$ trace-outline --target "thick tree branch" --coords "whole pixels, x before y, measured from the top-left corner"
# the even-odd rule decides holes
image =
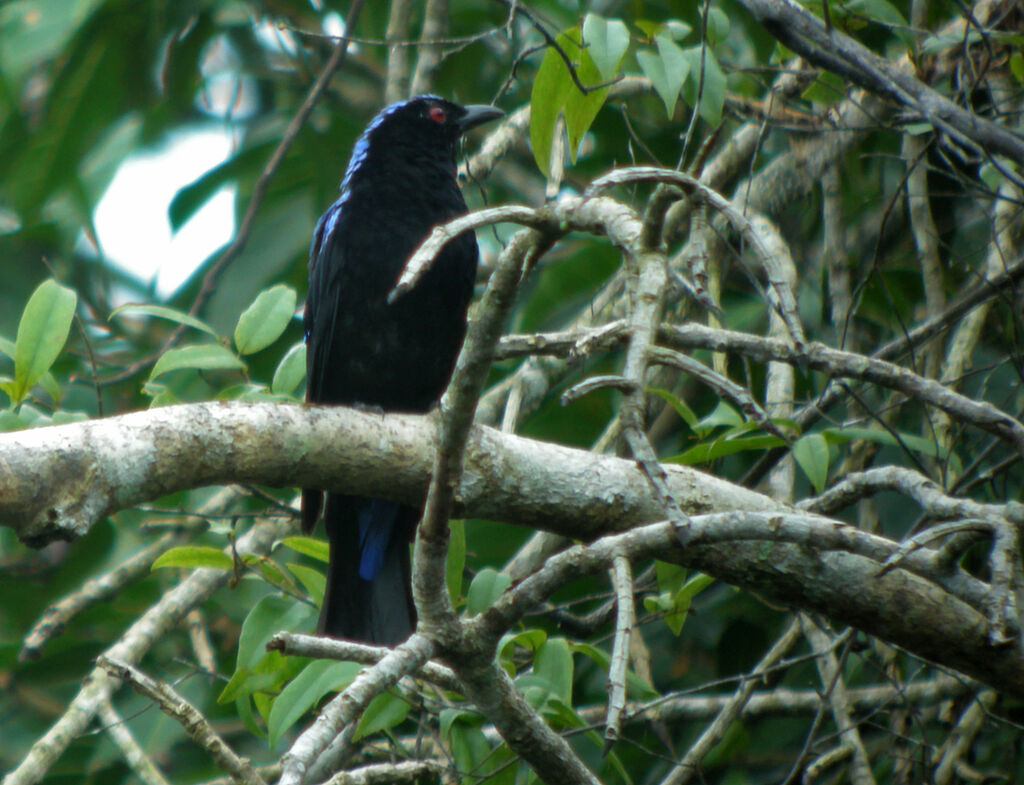
[[[432,469],[436,431],[433,415],[382,415],[345,408],[232,402],[179,405],[65,425],[0,434],[0,524],[12,527],[21,539],[32,544],[78,537],[109,513],[180,490],[230,482],[254,483],[280,487],[315,487],[413,503],[422,500]],[[456,492],[456,512],[506,521],[590,539],[608,531],[663,517],[636,466],[630,461],[475,427],[468,442],[465,471]],[[769,498],[691,468],[668,466],[672,492],[689,512],[729,509],[779,510]]]

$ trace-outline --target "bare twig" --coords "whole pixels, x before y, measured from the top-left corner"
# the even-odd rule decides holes
[[[178,721],[192,740],[208,752],[216,765],[230,774],[239,785],[267,785],[248,759],[239,757],[219,736],[202,713],[167,683],[153,679],[129,663],[103,654],[97,661],[98,665],[116,678],[126,682],[135,690],[150,699],[167,715]]]

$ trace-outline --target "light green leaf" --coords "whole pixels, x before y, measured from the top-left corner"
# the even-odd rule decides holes
[[[231,558],[221,549],[208,546],[182,546],[173,548],[165,552],[153,562],[151,570],[173,567],[178,568],[210,568],[226,570],[231,570],[234,566]]]
[[[141,314],[168,320],[194,328],[215,336],[215,331],[203,321],[191,315],[166,306],[145,304],[127,304],[117,308],[111,312],[108,321],[118,315],[127,313],[132,314]]]
[[[683,89],[684,98],[690,106],[696,105],[700,115],[710,126],[717,126],[720,122],[726,94],[726,78],[710,48],[697,46],[682,50],[689,62],[689,74]],[[703,86],[700,85],[702,55],[704,66]],[[699,105],[698,103],[698,90],[700,86]]]
[[[829,463],[829,450],[826,438],[820,433],[811,433],[803,436],[794,443],[792,450],[793,456],[812,484],[816,492],[820,494],[824,489],[828,477]]]
[[[478,614],[491,606],[511,584],[511,579],[507,574],[501,573],[491,568],[486,568],[478,572],[474,577],[468,592],[468,612],[470,616]]]
[[[289,562],[286,565],[290,572],[301,582],[307,593],[314,601],[320,601],[325,592],[326,578],[322,571],[297,563]]]
[[[726,40],[730,31],[730,23],[728,15],[720,8],[716,6],[712,6],[709,10],[706,29],[707,38],[707,42],[713,46]]]
[[[157,361],[150,375],[151,381],[166,373],[176,370],[184,369],[205,370],[221,370],[246,369],[245,363],[229,350],[217,342],[189,345],[168,350]]]
[[[283,734],[326,695],[343,689],[349,685],[362,669],[362,665],[352,662],[339,662],[328,660],[316,660],[308,665],[293,679],[284,688],[273,702],[268,718],[267,724],[270,747],[274,747]]]
[[[575,83],[564,61],[553,48],[548,48],[535,78],[531,94],[530,140],[535,159],[542,173],[548,176],[553,134],[559,114],[564,116],[571,160],[575,161],[576,154],[580,141],[589,128],[607,97],[608,87],[582,93]],[[580,29],[576,26],[557,36],[556,41],[572,63],[578,79],[585,86],[597,84],[603,81],[595,63],[586,50],[580,47]]]
[[[297,552],[318,560],[324,563],[328,563],[329,559],[329,545],[326,541],[312,537],[302,536],[291,536],[279,540],[281,544]]]
[[[627,26],[619,19],[607,20],[596,14],[586,14],[583,24],[583,41],[587,46],[587,50],[603,81],[609,81],[616,76],[622,59],[629,45],[629,34]]]
[[[240,316],[234,332],[234,340],[239,353],[243,355],[257,352],[270,345],[280,337],[295,314],[296,302],[296,291],[291,287],[281,283],[260,293],[253,302]]]
[[[673,40],[680,41],[686,38],[692,31],[692,26],[684,21],[678,20],[670,20],[663,24],[659,29],[665,31]]]
[[[75,292],[52,279],[48,279],[36,288],[26,305],[19,324],[14,352],[15,372],[11,397],[14,404],[20,403],[35,384],[50,368],[59,355],[67,340],[77,304],[77,297]]]
[[[550,160],[552,144],[557,118],[562,112],[569,89],[573,87],[568,71],[557,52],[549,47],[545,53],[533,82],[531,94],[530,141],[535,160],[541,173],[547,178],[550,172]]]
[[[271,392],[280,395],[292,395],[305,378],[307,350],[305,343],[300,342],[292,346],[284,356],[275,370],[271,385]]]
[[[678,592],[685,583],[688,572],[686,568],[676,564],[655,560],[656,578],[658,588],[660,592],[672,595]]]
[[[651,82],[665,106],[667,115],[670,119],[673,115],[679,92],[685,78],[685,73],[682,74],[682,78],[678,78],[678,74],[670,74],[667,70],[661,56],[647,51],[637,52],[637,59],[641,69]]]

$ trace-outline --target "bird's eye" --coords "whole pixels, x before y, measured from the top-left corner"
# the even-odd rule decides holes
[[[430,119],[439,124],[444,124],[447,119],[447,114],[442,107],[434,105],[429,108],[428,115]]]

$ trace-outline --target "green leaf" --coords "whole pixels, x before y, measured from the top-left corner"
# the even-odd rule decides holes
[[[151,570],[173,567],[178,568],[209,568],[227,570],[232,570],[234,565],[230,556],[218,548],[207,546],[181,546],[170,549],[159,556],[152,564]]]
[[[663,461],[685,465],[696,465],[709,462],[736,453],[746,451],[761,451],[785,445],[784,441],[779,437],[768,434],[760,434],[748,437],[727,439],[719,438],[706,443],[695,446],[678,455],[667,457]]]
[[[487,759],[491,752],[490,747],[479,725],[479,721],[473,722],[473,718],[462,712],[450,709],[442,710],[441,723],[442,730],[448,741],[456,770],[463,772],[475,772],[480,764]]]
[[[810,481],[816,492],[820,494],[824,489],[828,477],[829,461],[829,450],[826,438],[820,433],[811,433],[803,436],[794,443],[792,450],[793,455],[796,461]]]
[[[887,28],[898,37],[906,46],[913,46],[914,38],[908,28],[907,20],[899,10],[887,0],[847,0],[843,4],[844,11],[867,18]]]
[[[470,616],[478,614],[491,606],[511,584],[511,578],[506,574],[500,573],[492,568],[484,568],[474,577],[468,592],[468,612]]]
[[[1017,50],[1010,55],[1008,63],[1010,71],[1016,81],[1020,84],[1024,84],[1024,54]]]
[[[301,564],[289,562],[286,565],[289,570],[302,584],[309,596],[319,602],[324,595],[326,582],[326,577],[322,571]]]
[[[67,340],[77,304],[77,297],[75,292],[52,279],[48,279],[36,288],[25,307],[19,324],[14,352],[15,373],[11,393],[12,403],[17,404],[23,400],[29,391],[50,368],[59,355]]]
[[[629,45],[629,34],[627,26],[619,19],[607,20],[596,14],[586,14],[583,24],[583,40],[587,46],[587,50],[603,81],[610,81],[617,75],[622,58]]]
[[[361,715],[353,740],[357,741],[376,732],[394,727],[401,723],[409,713],[410,705],[408,701],[390,692],[385,692],[374,698]]]
[[[533,82],[531,93],[530,141],[535,160],[541,173],[547,178],[550,173],[550,160],[553,137],[557,119],[562,112],[569,89],[573,87],[568,71],[557,52],[549,47],[546,51]]]
[[[690,407],[681,399],[669,390],[661,388],[648,388],[647,392],[658,396],[670,404],[683,421],[688,425],[691,430],[696,430],[698,419],[696,415]]]
[[[247,365],[228,349],[218,343],[205,343],[184,346],[168,350],[156,362],[149,378],[153,380],[166,373],[183,369],[206,370],[243,370]]]
[[[307,349],[305,343],[301,342],[292,346],[281,360],[275,370],[271,384],[271,392],[280,395],[292,395],[305,378]]]
[[[825,105],[831,105],[836,103],[845,96],[846,84],[842,78],[828,71],[821,71],[813,82],[805,89],[801,96],[804,100],[816,102]],[[926,124],[930,131],[932,125]]]
[[[564,115],[571,161],[575,161],[577,149],[582,138],[589,128],[607,97],[608,87],[583,93],[576,85],[565,63],[554,48],[548,48],[535,77],[531,94],[530,138],[535,160],[544,176],[548,176],[553,134],[559,113]],[[574,27],[559,35],[555,40],[572,63],[578,79],[586,87],[603,81],[596,65],[585,49],[580,49],[580,27]]]
[[[324,563],[329,563],[329,544],[324,540],[306,536],[291,536],[279,540],[281,544],[297,552],[315,559]]]
[[[730,31],[730,23],[728,15],[720,8],[716,6],[712,6],[709,10],[706,28],[707,42],[713,46],[726,40]]]
[[[567,704],[571,704],[572,696],[573,666],[572,652],[567,640],[561,636],[547,639],[537,652],[535,656],[533,670],[534,674],[544,679],[550,686],[554,694]]]
[[[266,644],[276,632],[306,629],[312,626],[315,609],[309,604],[273,594],[261,598],[251,610],[243,623],[238,645],[235,673],[218,698],[219,703],[232,702],[242,695],[269,688],[278,683],[285,677],[285,658],[278,652],[266,652]]]
[[[655,560],[656,578],[658,588],[660,592],[672,595],[678,592],[685,583],[688,572],[686,568],[676,564]]]
[[[267,721],[269,744],[272,749],[284,733],[328,693],[340,691],[349,685],[359,673],[363,666],[359,663],[324,660],[317,660],[310,663],[293,679],[284,688],[273,702]]]
[[[215,331],[203,321],[191,315],[166,306],[145,304],[127,304],[117,308],[111,312],[108,321],[118,315],[127,313],[134,314],[141,314],[168,320],[197,329],[212,335],[216,336]]]
[[[689,67],[688,63],[684,63],[683,67],[672,70],[668,67],[662,54],[656,54],[646,51],[637,52],[637,59],[641,69],[651,82],[666,108],[666,112],[669,119],[673,116],[678,95],[687,75]],[[675,44],[669,41],[672,47],[678,48]]]
[[[627,669],[627,686],[631,696],[644,700],[656,698],[659,694],[654,688],[631,669]],[[572,642],[571,647],[574,652],[583,654],[605,670],[609,670],[611,657],[609,653],[586,642]]]
[[[446,584],[453,606],[457,601],[461,594],[466,555],[465,523],[460,518],[449,522],[450,537],[446,565]]]
[[[720,122],[726,94],[726,78],[710,48],[697,46],[682,50],[689,62],[688,78],[683,88],[683,97],[691,107],[696,105],[700,115],[710,126],[717,126]],[[704,74],[703,85],[700,87],[701,64],[703,56]],[[700,86],[699,105],[698,104],[698,90]]]
[[[696,430],[708,432],[718,427],[725,426],[734,427],[743,425],[744,421],[742,416],[729,404],[723,401],[719,401],[714,410],[709,414],[698,422]]]
[[[257,352],[269,346],[280,337],[295,314],[296,302],[296,291],[291,287],[281,283],[260,293],[252,304],[241,314],[234,332],[234,340],[239,353],[243,355]]]

